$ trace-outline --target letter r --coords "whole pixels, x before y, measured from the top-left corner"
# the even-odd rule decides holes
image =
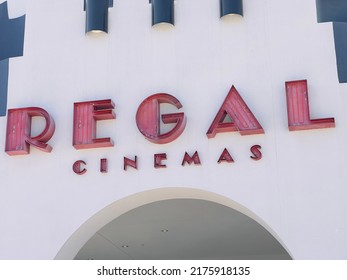
[[[31,107],[27,108],[12,109],[8,110],[7,130],[6,137],[6,145],[5,149],[6,153],[12,156],[15,155],[24,155],[30,153],[30,145],[31,145],[42,151],[47,152],[51,152],[52,147],[46,143],[50,140],[54,133],[55,129],[55,124],[53,118],[44,109],[36,107]],[[34,137],[31,137],[31,131],[32,117],[37,116],[45,118],[46,122],[46,125],[43,131],[38,135]]]

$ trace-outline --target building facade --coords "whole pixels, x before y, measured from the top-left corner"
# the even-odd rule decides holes
[[[283,259],[347,259],[347,167],[345,160],[347,153],[347,89],[344,79],[344,22],[333,18],[343,7],[342,1],[330,1],[334,5],[325,7],[325,1],[249,0],[238,1],[236,15],[223,15],[221,9],[222,1],[208,0],[149,1],[143,0],[90,1],[75,0],[0,1],[0,84],[2,116],[0,120],[0,174],[0,259]],[[333,15],[324,19],[326,13]]]

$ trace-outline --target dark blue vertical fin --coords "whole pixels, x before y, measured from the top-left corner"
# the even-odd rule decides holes
[[[347,83],[347,0],[316,0],[317,16],[317,22],[333,22],[333,26],[335,45],[336,60],[337,64],[338,79],[340,83]]]
[[[316,0],[317,14],[317,21],[320,22],[347,22],[347,1],[345,0]]]
[[[9,19],[7,1],[0,5],[0,116],[6,116],[7,104],[8,81],[9,71],[9,58],[14,57],[23,56],[24,43],[25,23],[25,15],[18,18],[13,19]]]
[[[338,78],[340,83],[346,83],[347,81],[347,23],[343,22],[334,22],[333,25],[335,43],[336,57],[337,64]]]
[[[4,60],[0,61],[0,117],[6,115],[7,107],[7,100],[8,80],[8,75],[9,59]]]

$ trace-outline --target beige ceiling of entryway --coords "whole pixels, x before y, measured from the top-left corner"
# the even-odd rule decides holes
[[[118,259],[122,260],[133,259],[143,260],[148,259],[160,259],[164,260],[173,259],[291,259],[287,252],[272,235],[256,222],[247,216],[228,207],[212,202],[193,199],[172,199],[151,203],[132,210],[115,219],[97,232],[83,247],[74,259]]]

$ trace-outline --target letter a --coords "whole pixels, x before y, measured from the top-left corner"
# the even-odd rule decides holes
[[[214,138],[217,133],[224,132],[232,132],[239,131],[241,135],[265,134],[263,129],[236,89],[234,86],[232,86],[226,98],[216,116],[207,132],[207,138]],[[229,115],[232,121],[230,122],[225,122],[225,118]]]

